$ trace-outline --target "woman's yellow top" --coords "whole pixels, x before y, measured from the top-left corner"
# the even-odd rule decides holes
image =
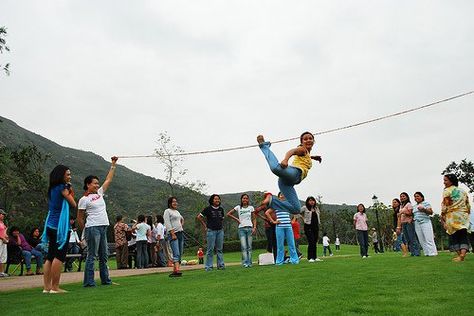
[[[295,156],[292,165],[293,166],[301,170],[302,171],[301,178],[301,182],[307,175],[310,168],[311,170],[312,164],[312,160],[309,152],[307,150],[305,156]]]

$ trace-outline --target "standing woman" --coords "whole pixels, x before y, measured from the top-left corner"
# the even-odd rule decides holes
[[[301,207],[301,212],[303,216],[304,220],[304,230],[306,237],[308,241],[308,258],[307,256],[309,262],[322,261],[321,259],[317,258],[317,243],[319,238],[320,216],[320,211],[317,205],[315,198],[310,196],[306,199],[305,206]]]
[[[197,218],[201,223],[205,231],[207,231],[207,246],[205,268],[206,271],[211,271],[213,268],[213,258],[214,250],[216,251],[217,261],[217,270],[224,270],[225,268],[223,253],[223,247],[224,233],[223,229],[224,211],[221,205],[220,195],[214,194],[209,199],[209,206],[205,208],[202,212],[197,215]],[[202,219],[206,217],[206,222]]]
[[[256,229],[256,216],[253,214],[254,210],[253,206],[249,205],[249,194],[241,194],[241,203],[235,207],[228,211],[227,216],[233,219],[239,224],[238,228],[239,238],[241,243],[242,263],[243,267],[248,268],[252,266],[252,234],[254,234]],[[238,218],[233,215],[234,210],[238,213]]]
[[[360,248],[360,253],[362,258],[368,258],[368,232],[367,217],[365,213],[366,209],[363,204],[359,204],[357,207],[358,212],[353,217],[354,222],[354,226],[357,231],[357,236]]]
[[[397,238],[393,238],[394,246],[394,251],[398,251],[399,252],[402,246],[406,248],[406,246],[402,244],[402,235],[401,231],[397,232],[396,228],[399,226],[398,222],[399,218],[399,214],[401,203],[399,199],[395,197],[392,201],[393,217],[393,221],[394,233],[396,237]],[[404,253],[406,253],[407,252],[405,248]]]
[[[415,231],[422,248],[424,252],[425,256],[435,256],[438,254],[436,246],[434,239],[434,234],[431,219],[430,217],[433,213],[432,207],[429,203],[425,201],[424,195],[420,192],[415,192],[414,197],[416,203],[413,208],[414,217]]]
[[[181,215],[177,209],[178,205],[176,197],[170,197],[168,200],[168,209],[165,210],[163,215],[164,221],[165,226],[167,230],[167,237],[171,247],[173,255],[173,272],[168,276],[173,277],[180,277],[182,274],[180,270],[181,257],[183,253],[184,241],[183,229],[184,219]]]
[[[401,207],[399,213],[399,221],[400,225],[397,226],[397,233],[400,233],[400,229],[403,233],[403,243],[406,247],[407,245],[412,257],[413,256],[419,256],[420,254],[417,238],[415,233],[415,229],[413,221],[413,206],[412,206],[408,195],[405,191],[400,194]],[[403,257],[407,256],[406,249],[405,246]]]
[[[450,248],[454,249],[457,253],[457,256],[451,260],[458,262],[464,261],[466,253],[469,248],[468,237],[467,231],[469,227],[470,221],[469,217],[470,209],[469,199],[467,193],[458,187],[458,178],[453,174],[446,174],[444,177],[444,182],[445,188],[443,192],[443,198],[441,212],[441,221],[449,236]]]
[[[117,158],[115,156],[111,158],[111,167],[102,186],[100,186],[99,179],[96,175],[89,175],[84,180],[84,196],[79,199],[77,217],[77,222],[81,230],[85,228],[85,238],[87,245],[87,256],[84,274],[83,287],[95,287],[94,272],[94,265],[95,257],[98,257],[101,285],[111,285],[112,281],[109,277],[109,273],[107,263],[108,258],[107,229],[109,223],[104,195],[112,181],[115,173]],[[87,220],[84,219],[87,214]]]
[[[45,223],[45,227],[42,238],[44,243],[48,243],[48,252],[44,266],[44,277],[43,275],[44,284],[43,293],[62,293],[67,292],[59,287],[60,277],[62,266],[66,258],[67,250],[67,243],[69,239],[69,208],[76,208],[76,203],[74,200],[74,193],[70,185],[71,177],[71,173],[68,167],[63,165],[58,165],[52,171],[49,177],[48,200],[48,205],[49,211]]]

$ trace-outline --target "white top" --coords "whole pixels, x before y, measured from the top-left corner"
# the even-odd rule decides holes
[[[329,246],[330,239],[326,236],[323,236],[323,246]]]
[[[102,226],[108,226],[109,222],[106,210],[106,206],[105,201],[103,197],[103,187],[100,187],[97,194],[90,194],[86,196],[81,197],[78,203],[78,210],[85,210],[87,216],[86,221],[85,227]]]
[[[153,230],[153,233],[157,241],[164,239],[165,232],[165,228],[163,224],[161,223],[157,223]]]
[[[337,237],[335,241],[335,245],[340,245],[340,241],[338,237]]]
[[[144,222],[137,224],[136,229],[136,241],[147,241],[147,231],[151,229],[151,227],[147,224]]]
[[[69,243],[80,243],[80,239],[78,235],[77,231],[71,229]]]
[[[238,212],[238,217],[240,221],[239,228],[248,227],[253,227],[252,220],[252,213],[254,210],[253,206],[248,206],[244,208],[239,205],[238,205],[233,209]]]
[[[168,232],[172,230],[176,233],[177,232],[183,231],[183,228],[181,222],[182,217],[178,210],[174,210],[169,208],[165,210],[163,215],[164,221],[165,226]]]

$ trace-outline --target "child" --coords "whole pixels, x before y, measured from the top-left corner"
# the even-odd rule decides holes
[[[330,248],[330,240],[327,236],[327,234],[325,231],[323,234],[323,252],[324,256],[326,256],[326,252],[328,249],[330,256],[333,256],[333,254]]]
[[[295,244],[296,249],[298,256],[299,260],[300,259],[302,258],[302,254],[299,249],[300,230],[300,224],[299,224],[297,215],[294,215],[292,218],[291,225],[292,227]]]
[[[338,236],[339,235],[336,235],[335,246],[336,251],[339,251],[340,249],[340,240]]]
[[[204,262],[204,257],[203,248],[199,247],[201,248],[198,248],[198,250],[197,255],[199,264],[203,264]]]
[[[257,136],[257,141],[261,150],[264,155],[271,170],[274,174],[278,176],[278,187],[287,200],[281,201],[270,194],[266,194],[265,198],[260,207],[264,207],[296,214],[300,212],[301,205],[296,192],[293,186],[300,183],[307,175],[309,170],[312,166],[311,158],[320,162],[322,160],[320,156],[309,156],[314,143],[314,136],[309,132],[304,132],[300,137],[300,145],[296,148],[290,150],[286,154],[283,160],[279,163],[276,157],[270,149],[271,143],[265,141],[262,135]],[[289,167],[289,159],[293,156],[295,156],[293,164]]]

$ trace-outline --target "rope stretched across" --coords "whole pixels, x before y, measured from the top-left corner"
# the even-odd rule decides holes
[[[469,95],[474,93],[474,91],[470,91],[443,99],[424,105],[395,113],[360,122],[336,128],[323,131],[317,132],[313,134],[315,136],[327,134],[352,128],[372,123],[386,119],[399,116],[424,109],[446,102]],[[170,154],[169,156],[181,156],[200,155],[204,154],[217,153],[241,150],[246,149],[253,148],[258,146],[258,144],[254,144],[252,145],[248,145],[217,149],[209,150],[187,152]],[[127,158],[143,158],[160,157],[153,153],[152,155],[140,155],[118,156],[120,159]],[[299,139],[299,137],[290,138],[274,141],[272,141],[273,144],[277,143],[281,143],[291,141]]]

